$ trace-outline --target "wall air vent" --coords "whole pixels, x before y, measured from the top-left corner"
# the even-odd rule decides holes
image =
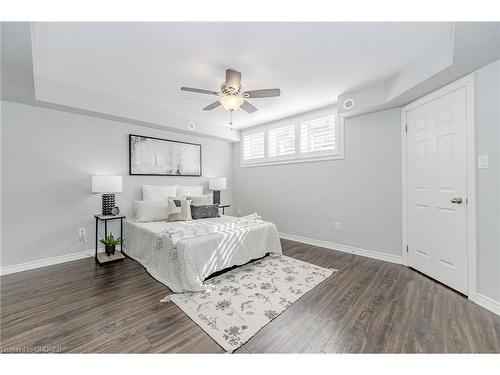
[[[354,104],[354,100],[351,98],[346,98],[343,103],[343,108],[347,110],[349,110],[353,108]]]

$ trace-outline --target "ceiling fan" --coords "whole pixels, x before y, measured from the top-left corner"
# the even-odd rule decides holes
[[[220,92],[187,87],[181,87],[181,90],[191,92],[213,95],[218,96],[218,100],[202,109],[208,111],[215,109],[221,105],[228,111],[232,112],[240,108],[249,113],[257,111],[256,107],[249,103],[246,99],[253,98],[263,98],[280,96],[280,89],[264,89],[247,91],[243,91],[241,84],[241,73],[232,69],[226,69],[226,81],[221,84]]]

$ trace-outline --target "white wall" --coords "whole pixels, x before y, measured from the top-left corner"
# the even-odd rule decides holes
[[[477,244],[478,260],[478,292],[495,300],[500,304],[500,59],[475,72],[475,114],[476,136],[476,155],[489,155],[490,169],[477,169],[477,230],[478,240]]]
[[[86,250],[79,242],[78,227],[86,227],[88,235],[88,249],[94,248],[94,226],[93,215],[100,212],[100,195],[91,193],[91,175],[104,174],[123,175],[123,193],[117,195],[117,203],[123,212],[131,217],[133,199],[142,199],[140,187],[143,183],[154,184],[182,184],[187,185],[204,184],[207,191],[207,176],[228,176],[228,188],[221,197],[223,203],[232,203],[231,143],[149,128],[5,101],[1,101],[1,119],[2,135],[1,140],[2,184],[1,188],[2,212],[1,265],[7,266]],[[202,157],[203,177],[148,177],[128,175],[128,133],[193,142],[202,144]]]
[[[249,168],[240,168],[240,144],[233,144],[233,160],[235,196],[235,209],[241,209],[243,213],[256,211],[277,224],[280,231],[305,237],[401,256],[401,232],[400,111],[396,109],[345,119],[345,160],[339,160]],[[489,155],[490,169],[477,169],[477,263],[478,293],[490,298],[500,304],[500,59],[475,72],[475,111],[476,155]],[[334,220],[342,223],[342,231],[336,232],[333,227]]]
[[[117,203],[127,215],[131,215],[131,202],[140,198],[141,183],[164,184],[206,184],[206,176],[224,175],[228,177],[229,190],[221,193],[223,202],[233,203],[233,213],[238,207],[243,214],[257,211],[267,219],[275,222],[281,232],[401,256],[401,213],[400,112],[396,109],[350,118],[345,120],[345,159],[316,162],[245,168],[240,168],[240,145],[220,141],[136,126],[128,124],[3,101],[1,105],[2,220],[1,257],[2,266],[66,254],[82,250],[78,241],[77,227],[86,226],[89,240],[88,249],[93,247],[93,214],[100,210],[100,196],[90,194],[90,176],[94,174],[120,174],[124,176],[124,193],[117,196]],[[476,153],[490,156],[490,169],[477,169],[478,215],[478,292],[500,302],[500,60],[475,72],[475,91]],[[128,133],[134,133],[203,143],[203,178],[150,177],[128,176]],[[341,231],[334,231],[334,221],[341,222]]]
[[[400,109],[386,111],[345,119],[345,159],[325,161],[240,168],[240,143],[233,144],[233,169],[236,210],[241,209],[242,215],[256,211],[266,219],[275,222],[280,232],[400,256],[401,252],[401,178]],[[337,221],[341,223],[341,231],[335,231],[333,224]]]

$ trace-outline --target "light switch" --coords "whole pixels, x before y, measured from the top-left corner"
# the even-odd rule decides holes
[[[481,169],[488,169],[489,167],[489,156],[487,155],[479,155],[478,158],[478,168]]]

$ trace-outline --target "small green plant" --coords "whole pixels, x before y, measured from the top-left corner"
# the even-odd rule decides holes
[[[106,246],[115,246],[120,243],[121,243],[121,237],[115,238],[111,232],[105,239],[101,239],[100,242],[104,244]]]

